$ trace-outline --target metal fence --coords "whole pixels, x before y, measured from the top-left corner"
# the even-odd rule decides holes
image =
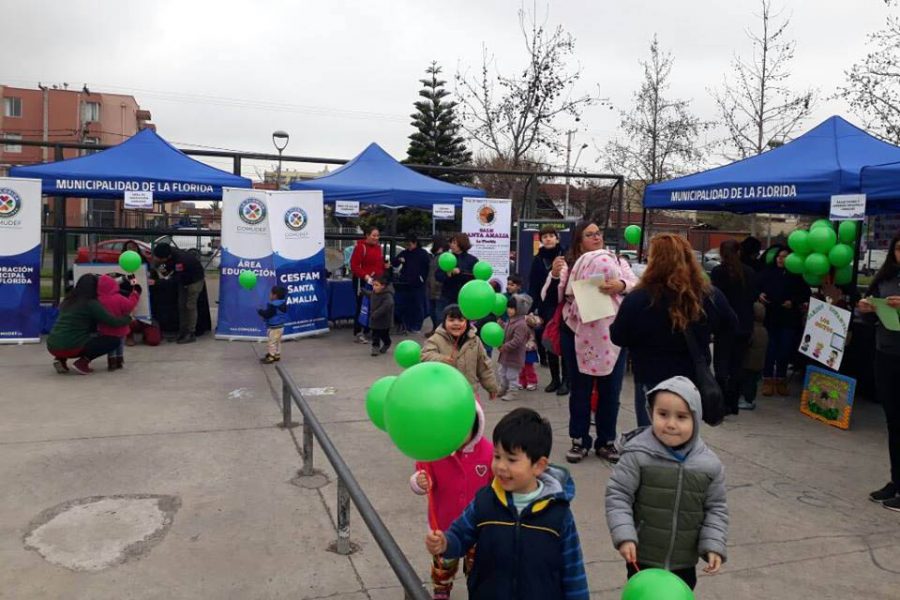
[[[280,365],[276,365],[276,370],[282,381],[282,427],[289,428],[298,425],[292,421],[292,407],[294,403],[303,415],[302,432],[302,460],[301,477],[315,476],[314,463],[314,437],[337,475],[337,514],[335,551],[346,556],[352,552],[350,540],[350,505],[351,499],[369,530],[398,579],[404,590],[406,598],[412,600],[429,600],[430,596],[425,589],[422,582],[390,533],[315,415],[290,374]]]

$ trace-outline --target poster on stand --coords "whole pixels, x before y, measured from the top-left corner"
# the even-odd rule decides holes
[[[285,324],[284,339],[328,332],[328,308],[324,229],[324,199],[321,191],[280,191],[268,193],[268,208],[270,212],[270,231],[277,285],[287,289],[286,303],[289,321]]]
[[[810,357],[814,359],[835,371],[839,370],[845,349],[847,335],[851,318],[851,312],[814,298],[810,300],[808,315],[799,349],[800,353]]]
[[[472,245],[470,253],[479,259],[491,264],[493,271],[491,279],[499,281],[501,289],[505,290],[506,280],[509,274],[510,264],[511,218],[511,199],[463,198],[462,219],[462,231],[467,234]]]
[[[134,283],[140,286],[142,291],[139,302],[131,314],[137,320],[148,324],[152,322],[147,265],[142,263],[140,267],[134,274]],[[108,275],[120,277],[125,275],[122,268],[116,263],[75,263],[73,267],[73,280],[77,281],[82,275],[90,273],[97,275]]]
[[[270,232],[270,215],[267,202],[269,197],[265,191],[236,188],[223,188],[222,207],[222,226],[219,307],[215,339],[263,341],[267,338],[265,323],[256,310],[266,307],[270,292],[276,281]],[[257,280],[255,287],[249,290],[239,286],[239,274],[245,270],[255,273]]]
[[[20,178],[0,178],[0,344],[36,343],[40,341],[40,273],[41,251],[41,180]]]

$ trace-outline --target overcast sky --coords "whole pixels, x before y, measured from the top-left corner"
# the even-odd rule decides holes
[[[516,0],[461,0],[441,2],[402,0],[259,0],[255,2],[180,0],[65,0],[8,1],[5,9],[4,50],[0,55],[0,83],[33,88],[39,81],[134,95],[142,107],[151,111],[159,133],[175,143],[264,152],[273,151],[270,134],[280,128],[292,135],[286,154],[350,158],[374,140],[397,158],[405,157],[410,114],[426,65],[437,59],[451,83],[456,70],[479,67],[483,43],[495,56],[499,69],[509,73],[523,65],[524,51],[516,14],[522,3]],[[696,115],[710,120],[716,116],[707,88],[720,84],[734,53],[746,55],[751,47],[743,29],[757,23],[759,0],[552,0],[537,6],[550,25],[561,24],[576,37],[576,57],[583,67],[584,89],[600,89],[618,109],[626,108],[641,77],[638,61],[646,56],[650,38],[657,33],[661,46],[675,55],[671,95],[692,100]],[[798,42],[791,86],[820,88],[822,99],[809,126],[835,113],[860,122],[842,101],[826,99],[843,82],[845,70],[866,53],[866,35],[882,27],[890,10],[881,0],[782,0],[778,5],[792,20],[789,35]],[[601,170],[593,144],[601,146],[617,133],[618,111],[596,108],[584,115],[574,145],[590,142],[577,167]]]

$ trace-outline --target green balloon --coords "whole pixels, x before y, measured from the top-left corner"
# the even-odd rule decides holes
[[[630,225],[625,228],[624,233],[624,237],[626,241],[630,244],[635,245],[639,244],[641,240],[642,231],[640,226],[636,225]]]
[[[810,225],[809,230],[811,232],[816,229],[826,227],[833,230],[833,226],[832,222],[828,219],[818,219]]]
[[[452,271],[457,265],[457,259],[455,255],[451,252],[444,252],[438,256],[438,265],[443,271],[448,272]]]
[[[478,261],[473,268],[473,273],[476,279],[485,281],[489,280],[493,273],[492,266],[488,263],[484,261]]]
[[[858,224],[854,221],[843,221],[839,224],[838,231],[838,236],[841,243],[851,244],[856,241],[858,233]]]
[[[506,313],[508,298],[503,294],[499,292],[495,294],[494,306],[492,310],[493,314],[499,317]]]
[[[676,575],[666,570],[654,568],[647,568],[637,573],[628,580],[622,592],[621,600],[694,600],[694,595],[688,585]]]
[[[814,287],[820,286],[823,282],[823,276],[810,273],[804,273],[803,278],[808,285]]]
[[[805,269],[805,261],[803,256],[796,252],[792,252],[785,258],[784,265],[789,272],[796,274],[802,274]]]
[[[812,252],[827,254],[837,242],[837,235],[832,227],[820,227],[809,232],[808,240],[809,246]]]
[[[386,376],[375,381],[366,394],[365,401],[367,414],[374,425],[380,430],[385,431],[385,424],[384,407],[386,398],[389,390],[397,378],[397,376]]]
[[[494,307],[496,297],[496,293],[493,288],[488,282],[481,280],[473,280],[465,284],[460,290],[458,297],[458,301],[461,311],[466,318],[470,320],[478,320],[490,314]]]
[[[410,458],[420,461],[434,461],[448,456],[459,449],[470,433],[476,416],[474,392],[465,377],[455,368],[440,362],[424,362],[411,367],[402,373],[391,386],[384,405],[384,413],[387,432],[398,449]]]
[[[239,274],[238,281],[240,286],[247,290],[252,290],[256,286],[257,280],[257,275],[253,271],[247,270],[242,270]]]
[[[838,268],[835,271],[835,285],[849,285],[852,281],[854,271],[852,266],[854,265],[850,264],[844,267]]]
[[[832,247],[828,254],[829,260],[833,266],[838,268],[848,266],[853,260],[853,248],[846,244],[840,243]]]
[[[132,273],[136,271],[140,268],[142,260],[140,255],[136,252],[132,250],[126,250],[120,254],[118,262],[119,266],[127,273]]]
[[[804,265],[804,274],[807,274],[821,277],[829,272],[831,265],[826,255],[821,253],[816,252],[806,257]]]
[[[482,326],[480,334],[482,341],[488,346],[496,348],[500,347],[503,343],[504,339],[504,330],[497,322],[489,322]]]
[[[421,360],[421,346],[416,342],[412,340],[404,340],[397,345],[394,352],[394,358],[396,363],[402,368],[407,368],[419,363]]]
[[[799,228],[791,233],[788,238],[788,246],[795,252],[802,255],[809,254],[810,250],[808,239],[809,235],[808,231]]]
[[[780,249],[776,247],[768,249],[765,255],[765,264],[769,265],[773,264],[775,260]]]

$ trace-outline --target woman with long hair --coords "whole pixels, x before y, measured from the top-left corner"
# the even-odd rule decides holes
[[[47,339],[47,349],[55,358],[53,365],[57,372],[63,374],[69,372],[68,359],[76,358],[71,367],[76,373],[86,375],[93,372],[89,365],[92,360],[119,347],[120,337],[94,334],[98,322],[117,327],[127,325],[131,320],[131,316],[117,317],[110,315],[97,299],[98,276],[91,274],[86,274],[81,276],[60,305],[59,315]]]
[[[609,328],[616,315],[584,323],[573,289],[574,282],[585,280],[595,282],[601,292],[610,296],[614,307],[618,308],[622,296],[636,284],[637,280],[626,261],[620,261],[614,254],[604,248],[603,233],[595,223],[586,221],[578,224],[573,231],[572,246],[566,255],[553,259],[548,287],[555,284],[558,301],[563,303],[560,336],[562,356],[568,369],[570,390],[569,401],[570,416],[569,431],[573,445],[566,455],[567,462],[578,463],[588,454],[593,442],[590,434],[591,416],[591,397],[594,385],[597,385],[599,398],[595,419],[597,437],[593,444],[597,456],[611,462],[618,461],[618,453],[614,445],[621,387],[627,358],[610,340]]]
[[[735,240],[726,240],[720,244],[721,264],[711,271],[711,283],[723,293],[738,319],[737,327],[728,344],[724,344],[717,340],[715,347],[716,375],[723,390],[726,411],[736,415],[740,409],[751,410],[756,406],[748,402],[739,403],[742,364],[747,351],[754,324],[754,315],[753,306],[758,296],[756,274],[751,267],[744,263],[741,258],[741,245]]]
[[[887,423],[891,480],[881,489],[870,493],[870,499],[882,503],[885,508],[900,512],[900,367],[900,332],[888,330],[878,319],[876,326],[876,347],[874,368],[876,396],[885,413]],[[875,304],[868,298],[880,298],[885,300],[888,306],[894,309],[900,309],[900,235],[896,235],[891,241],[886,260],[875,276],[867,292],[867,297],[858,303],[859,311],[874,318]]]
[[[786,270],[784,263],[789,251],[785,246],[774,246],[775,260],[763,270],[759,279],[760,300],[766,307],[765,324],[769,338],[763,374],[763,396],[789,396],[789,388],[786,375],[788,366],[798,345],[804,322],[804,305],[808,304],[811,294],[811,290],[802,277]]]
[[[442,285],[441,301],[443,306],[457,303],[459,291],[465,284],[474,279],[473,269],[478,259],[470,254],[471,243],[467,234],[463,233],[456,233],[450,238],[449,249],[456,257],[458,265],[448,273],[440,269],[436,272],[436,278]]]
[[[724,295],[707,280],[686,238],[667,233],[655,235],[650,242],[648,264],[637,287],[625,297],[610,331],[612,342],[629,350],[632,359],[635,393],[635,411],[638,425],[650,426],[646,395],[655,385],[673,376],[680,375],[695,381],[696,373],[686,337],[691,334],[710,363],[709,348],[711,336],[726,336],[737,327],[737,318]]]

